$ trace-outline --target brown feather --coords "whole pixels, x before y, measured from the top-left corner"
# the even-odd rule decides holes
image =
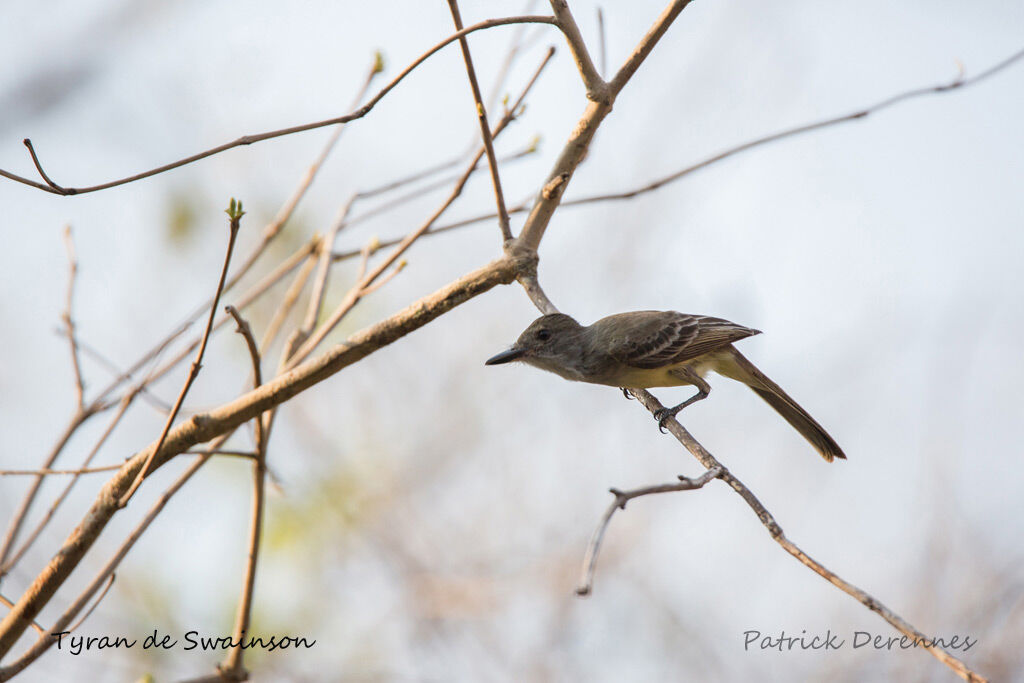
[[[593,326],[601,326],[612,340],[611,355],[624,364],[643,369],[656,368],[684,362],[708,352],[723,348],[735,341],[761,333],[757,330],[742,326],[720,318],[667,311],[644,311],[636,313],[609,316],[596,322]]]

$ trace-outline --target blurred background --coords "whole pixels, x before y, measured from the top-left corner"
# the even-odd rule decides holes
[[[858,121],[757,149],[633,200],[559,209],[541,247],[540,279],[557,306],[586,323],[623,310],[658,308],[721,316],[765,331],[740,348],[828,428],[850,459],[829,466],[767,406],[745,387],[719,379],[710,399],[685,410],[683,424],[761,498],[795,544],[932,636],[977,639],[964,661],[995,681],[1024,675],[1024,519],[1022,446],[1024,192],[1024,64],[973,87],[912,101]],[[317,639],[314,649],[248,653],[257,681],[951,680],[952,673],[924,651],[852,650],[852,633],[896,634],[884,621],[782,552],[742,501],[723,485],[636,500],[611,522],[590,598],[573,595],[587,541],[616,488],[631,488],[701,473],[698,463],[617,390],[570,383],[527,367],[482,365],[538,315],[519,286],[495,289],[293,399],[280,411],[268,452],[273,471],[252,631]],[[388,65],[381,84],[453,29],[445,2],[248,4],[157,0],[6,4],[0,37],[0,168],[35,178],[22,138],[31,137],[51,178],[64,185],[89,185],[136,173],[236,137],[344,114],[380,49]],[[58,333],[68,278],[62,228],[71,224],[80,266],[74,313],[82,341],[126,368],[212,294],[223,255],[228,197],[246,204],[238,258],[247,254],[332,134],[325,129],[244,147],[150,179],[99,193],[64,198],[0,181],[0,339],[0,468],[38,468],[75,409],[68,343]],[[632,189],[751,138],[863,107],[905,90],[975,74],[1024,47],[1024,5],[992,0],[973,3],[696,2],[686,9],[619,98],[564,199]],[[123,563],[109,595],[79,632],[84,635],[230,634],[244,562],[251,482],[249,463],[225,457],[209,464],[175,497]],[[450,46],[418,69],[365,118],[350,125],[293,217],[246,285],[330,223],[349,196],[452,159],[476,141],[475,115],[459,51]],[[501,169],[510,204],[535,193],[586,103],[578,76],[558,33],[544,26],[476,32],[470,40],[483,90],[490,93],[514,39],[524,44],[498,94],[517,94],[551,44],[559,51],[529,97],[526,111],[498,141],[499,155],[540,147]],[[402,273],[355,309],[330,342],[381,319],[500,253],[499,229],[487,221],[417,242]],[[44,656],[18,680],[171,680],[210,672],[222,654],[134,649]],[[108,529],[39,620],[51,624],[188,461],[181,458],[158,471]],[[198,411],[229,401],[248,385],[249,360],[241,339],[226,327],[214,337],[188,407]],[[107,474],[83,480],[0,591],[18,597],[85,512]],[[410,232],[438,206],[450,184],[343,230],[339,252]],[[603,6],[608,70],[617,68],[662,8],[661,1]],[[138,400],[95,462],[118,463],[156,438],[165,416]],[[743,650],[745,630],[767,635],[839,633],[849,641],[840,652]],[[441,223],[493,210],[489,179],[478,173]],[[56,466],[76,467],[103,431],[104,416],[77,432]],[[464,23],[521,13],[523,4],[463,1]],[[598,53],[598,3],[574,2],[572,7],[588,44]],[[0,518],[7,525],[29,482],[1,477]],[[330,311],[355,279],[355,260],[339,263],[326,296]],[[284,290],[245,310],[259,337]],[[111,370],[85,357],[87,395],[110,382]],[[159,400],[174,401],[186,366],[152,387]],[[65,482],[49,481],[29,522],[36,521]],[[358,202],[353,217],[393,201],[401,193]],[[653,392],[668,404],[690,395],[684,387]]]

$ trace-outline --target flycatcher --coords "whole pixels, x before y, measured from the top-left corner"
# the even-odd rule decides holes
[[[697,387],[698,393],[675,407],[660,410],[655,415],[660,427],[687,406],[708,396],[711,387],[703,378],[709,370],[746,384],[772,407],[814,447],[826,461],[846,457],[832,437],[795,401],[740,353],[732,343],[761,332],[719,318],[668,311],[636,311],[608,316],[584,327],[568,315],[552,314],[539,317],[521,335],[511,348],[487,360],[487,366],[519,360],[557,374],[566,379],[629,389],[691,385]]]

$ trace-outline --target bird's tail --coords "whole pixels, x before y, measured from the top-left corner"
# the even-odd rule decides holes
[[[845,455],[833,438],[800,405],[737,350],[731,346],[726,349],[728,360],[723,359],[714,368],[718,373],[747,385],[771,406],[815,448],[827,462],[832,462],[834,458],[846,459]]]

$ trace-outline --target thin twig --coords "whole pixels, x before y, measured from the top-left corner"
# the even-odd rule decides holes
[[[218,303],[226,280],[231,258],[243,215],[241,203],[232,199],[228,210],[229,220],[229,240],[220,276],[205,330],[196,355],[185,382],[165,423],[157,443],[162,445],[168,434],[189,390],[199,373],[207,344],[213,328]],[[136,478],[128,490],[119,500],[119,506],[124,507],[149,473],[152,462],[152,455],[159,450],[159,445],[143,465]]]
[[[208,448],[200,450],[186,450],[181,454],[188,455],[209,455],[235,457],[246,459],[256,459],[257,453],[250,451],[223,449],[212,450]]]
[[[385,193],[425,179],[437,174],[441,173],[458,165],[466,155],[461,154],[451,159],[439,163],[393,181],[390,181],[367,190],[362,190],[357,193],[360,199],[365,199],[373,197],[379,194]]]
[[[529,26],[524,24],[516,27],[511,38],[503,61],[496,73],[487,102],[487,110],[493,110],[499,101],[504,86],[512,67],[524,49],[524,37]],[[532,13],[537,0],[527,0],[520,14],[526,15]],[[475,150],[477,136],[474,135],[468,149],[462,156],[470,154]]]
[[[267,140],[320,128],[349,122],[364,117],[395,87],[411,72],[435,53],[456,40],[476,31],[512,24],[535,23],[556,25],[554,18],[549,16],[516,16],[488,20],[470,26],[449,36],[422,54],[364,105],[350,114],[325,120],[259,134],[243,136],[235,140],[156,168],[124,178],[88,187],[72,188],[59,186],[46,176],[29,139],[25,140],[37,170],[46,183],[40,183],[1,169],[0,176],[55,194],[66,195],[83,194],[107,189],[153,176],[206,158],[237,147],[249,145]]]
[[[109,576],[106,584],[99,595],[85,613],[81,617],[81,618],[67,629],[69,632],[73,632],[79,628],[88,618],[100,604],[111,588],[116,578],[116,573],[112,572]]]
[[[66,329],[69,342],[75,383],[76,401],[79,412],[84,411],[84,392],[85,388],[80,365],[78,343],[75,331],[76,327],[73,318],[73,300],[78,266],[72,234],[71,226],[67,225],[64,230],[64,239],[67,252],[69,272],[66,299],[66,307],[62,317]]]
[[[234,642],[240,643],[250,624],[251,610],[262,525],[266,471],[265,463],[267,443],[261,417],[257,415],[254,420],[256,434],[257,456],[253,464],[253,492],[246,568],[241,591],[232,638]],[[244,337],[253,367],[253,388],[258,390],[262,383],[261,365],[258,347],[248,324],[233,307],[229,306],[225,309],[235,320],[238,327],[237,331]],[[244,650],[240,645],[231,649],[218,669],[223,674],[234,680],[244,680],[248,677],[243,664]]]
[[[952,82],[910,90],[889,97],[874,104],[839,116],[828,118],[773,133],[732,147],[673,173],[631,190],[563,201],[564,207],[604,201],[628,199],[659,188],[724,159],[763,145],[842,123],[865,119],[870,115],[905,101],[926,96],[946,93],[976,84],[996,74],[1024,57],[1023,49],[971,78],[965,78],[960,73]]]
[[[34,148],[33,144],[29,138],[24,138],[23,143],[27,148],[30,154],[31,159],[38,173],[50,190],[58,194],[69,194],[68,189],[62,187],[53,182],[47,175],[43,169]]]
[[[615,488],[609,489],[616,498],[606,511],[601,521],[595,530],[589,543],[583,563],[583,569],[576,593],[582,596],[589,595],[592,590],[598,556],[606,531],[615,512],[620,509],[624,510],[628,501],[642,496],[660,493],[699,489],[713,479],[720,476],[724,470],[720,467],[709,469],[697,478],[678,477],[679,481],[674,483],[650,486],[624,491]]]
[[[600,65],[601,73],[603,74],[607,73],[606,48],[606,35],[603,11],[600,5],[597,9],[597,17],[599,37],[599,45]]]
[[[348,214],[356,198],[354,193],[344,203],[340,209],[321,247],[317,272],[313,282],[312,290],[305,320],[300,328],[300,332],[304,337],[309,335],[315,327],[320,315],[327,287],[327,283],[332,263],[331,255],[338,233],[345,227]]]
[[[786,537],[780,525],[749,488],[731,473],[684,428],[674,417],[664,421],[667,429],[706,469],[721,468],[718,478],[730,486],[750,507],[775,541],[803,564],[880,616],[898,631],[911,638],[915,639],[936,658],[966,680],[980,682],[986,679],[969,668],[963,662],[936,645],[915,627],[868,593],[843,579],[812,558]],[[646,390],[631,389],[630,393],[652,414],[663,408],[662,404]]]
[[[500,176],[493,146],[493,142],[486,112],[472,60],[467,37],[461,36],[459,41],[476,109],[482,140],[488,161],[497,209],[499,227],[501,231],[503,242],[512,239],[512,235],[507,211],[501,186]],[[456,30],[459,31],[463,28],[457,0],[447,0]]]
[[[75,469],[48,469],[26,470],[0,470],[0,476],[37,476],[60,475],[76,475],[98,473],[111,471],[119,469],[123,466],[123,463],[104,466],[86,467]]]
[[[314,252],[307,259],[305,263],[293,280],[268,324],[260,343],[263,354],[276,337],[288,316],[294,307],[319,259],[318,253]]]
[[[132,376],[122,369],[112,360],[95,347],[78,337],[76,344],[81,354],[90,358],[120,381],[130,380]],[[165,414],[170,411],[171,407],[170,403],[165,401],[158,396],[147,386],[139,386],[138,391],[139,396],[148,402],[156,409]],[[62,336],[67,337],[67,330],[63,328],[57,328],[56,333]]]
[[[362,289],[362,296],[368,295],[376,291],[388,283],[406,267],[409,263],[404,259],[402,259],[385,275],[380,278],[374,283]]]
[[[363,212],[346,221],[346,227],[351,227],[363,222],[372,217],[394,209],[415,199],[440,188],[449,186],[458,179],[459,175],[449,175],[430,183],[414,189],[404,194],[382,203]],[[538,148],[536,143],[532,142],[520,150],[498,158],[499,165],[522,159],[535,153]],[[360,191],[356,197],[363,198],[364,194]],[[494,213],[491,218],[496,218],[498,214]]]

